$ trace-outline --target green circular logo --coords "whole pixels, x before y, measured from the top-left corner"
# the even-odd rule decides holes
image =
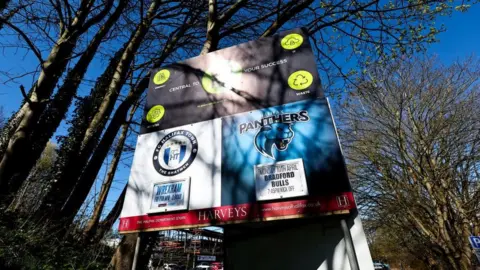
[[[230,90],[240,81],[240,77],[242,73],[242,69],[240,65],[236,62],[224,60],[216,60],[213,65],[209,67],[203,76],[201,82],[203,89],[207,92],[211,94],[216,94],[224,92]]]
[[[302,35],[294,33],[290,34],[281,39],[281,45],[284,49],[288,50],[292,50],[298,48],[303,43],[303,39],[304,40]]]
[[[170,75],[170,71],[166,69],[164,69],[159,71],[154,75],[153,82],[158,85],[163,84],[168,80]]]
[[[146,121],[150,123],[154,123],[160,121],[163,117],[165,113],[165,108],[161,105],[156,105],[149,109],[146,117]]]
[[[311,85],[313,81],[313,77],[311,73],[302,69],[291,74],[288,79],[288,84],[292,89],[297,90],[303,90],[307,88]]]

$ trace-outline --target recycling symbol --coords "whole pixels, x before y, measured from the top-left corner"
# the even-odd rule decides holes
[[[307,77],[301,74],[298,74],[295,78],[293,84],[296,86],[300,86],[300,87],[308,83],[310,81],[306,78]]]
[[[303,70],[298,70],[291,74],[288,78],[288,84],[292,89],[297,90],[304,90],[306,89],[312,84],[313,80],[313,76],[310,72]]]

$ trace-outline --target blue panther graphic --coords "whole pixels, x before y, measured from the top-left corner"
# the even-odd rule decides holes
[[[294,132],[291,127],[292,123],[275,123],[263,126],[258,132],[255,137],[255,148],[263,155],[274,160],[276,159],[273,153],[273,147],[275,147],[280,151],[285,151],[292,140],[294,136]]]

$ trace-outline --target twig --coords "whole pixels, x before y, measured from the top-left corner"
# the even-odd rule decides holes
[[[25,89],[23,85],[20,85],[20,90],[22,94],[22,95],[28,104],[31,106],[33,105],[33,103],[28,96],[25,91]]]
[[[14,25],[4,19],[0,17],[0,22],[1,22],[8,26],[13,30],[19,34],[24,40],[37,58],[40,64],[44,63],[44,61],[41,55],[41,53],[40,51],[28,37],[23,31]]]

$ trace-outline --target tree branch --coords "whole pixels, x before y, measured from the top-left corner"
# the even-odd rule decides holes
[[[217,22],[219,25],[219,27],[223,26],[226,22],[230,20],[234,14],[248,2],[247,0],[239,0],[234,4],[218,18]]]
[[[31,108],[33,105],[33,103],[26,93],[25,89],[23,85],[20,85],[20,89],[21,93],[25,100],[30,106]]]
[[[49,0],[49,1],[57,13],[57,14],[59,18],[59,23],[60,33],[63,33],[65,29],[65,25],[66,25],[63,14],[61,8],[61,4],[59,0],[55,0],[55,2],[52,1],[54,0]]]
[[[105,0],[107,1],[104,8],[96,15],[84,23],[82,27],[79,30],[79,34],[81,34],[88,30],[89,28],[95,24],[99,23],[109,12],[113,5],[114,0]],[[125,0],[119,0],[122,1],[127,1]]]
[[[359,12],[364,10],[372,5],[376,4],[378,1],[379,0],[375,0],[365,5],[359,7],[353,10],[347,10],[345,11],[347,14],[336,20],[334,20],[330,22],[313,27],[314,24],[313,23],[308,32],[310,35],[326,27],[331,26],[345,20],[351,16]]]
[[[40,51],[28,37],[24,32],[20,29],[3,18],[0,17],[0,22],[1,22],[13,29],[16,32],[23,38],[33,52],[37,58],[41,65],[45,62],[44,61],[42,58]]]
[[[234,26],[230,27],[218,35],[221,39],[222,38],[241,31],[263,21],[274,14],[279,12],[287,7],[289,5],[286,5],[279,9],[276,9],[252,21],[246,22],[239,25],[238,24]],[[293,3],[292,1],[288,4]]]
[[[217,5],[216,0],[209,0],[208,5],[208,14],[207,29],[207,33],[206,40],[202,49],[200,55],[203,55],[215,49],[215,45],[218,41],[218,30],[219,26],[217,24]]]
[[[274,21],[264,32],[261,36],[264,37],[273,35],[276,31],[280,28],[288,21],[304,9],[308,7],[313,1],[314,0],[305,0],[299,4],[294,6],[290,9],[287,9],[284,13],[279,15],[277,20]]]

